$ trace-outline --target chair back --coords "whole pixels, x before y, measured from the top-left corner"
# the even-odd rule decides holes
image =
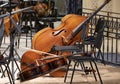
[[[98,21],[97,25],[96,26],[95,32],[96,32],[94,37],[95,37],[94,47],[98,49],[100,49],[102,44],[103,39],[104,25],[104,19],[102,18],[101,17]]]
[[[104,26],[104,18],[99,18],[97,24],[96,23],[95,33],[98,33],[100,30],[101,32],[101,30]]]

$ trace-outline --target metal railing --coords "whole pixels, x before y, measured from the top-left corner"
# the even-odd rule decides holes
[[[100,13],[95,15],[90,21],[90,32],[88,33],[93,34],[95,27],[96,23],[97,25],[97,20],[101,17],[103,17],[105,20],[105,24],[104,35],[102,47],[101,49],[103,53],[105,62],[108,63],[116,65],[120,65],[120,17],[110,16],[111,13],[106,11],[100,11]],[[83,15],[88,16],[92,13],[84,12],[83,11]],[[113,15],[120,16],[120,14],[118,13],[116,13],[112,12]],[[89,9],[85,9],[82,11],[86,10],[91,11],[95,11],[90,9]],[[102,58],[97,58],[100,59]]]

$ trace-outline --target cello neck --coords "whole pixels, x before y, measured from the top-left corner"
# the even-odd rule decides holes
[[[112,0],[105,0],[105,2],[94,12],[85,20],[81,23],[74,29],[72,33],[71,38],[75,37],[79,32],[81,29],[82,31],[82,27],[87,24],[90,20],[92,17],[93,19],[93,16],[97,14],[105,5],[111,1]]]

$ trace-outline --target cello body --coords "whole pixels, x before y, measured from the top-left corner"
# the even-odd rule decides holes
[[[64,59],[64,57],[55,57],[48,54],[44,54],[41,52],[33,50],[31,50],[27,51],[27,52],[23,54],[21,61],[21,66],[22,64],[21,69],[22,71],[19,76],[20,76],[20,78],[21,82],[32,79],[36,77],[44,75],[50,73],[54,72],[59,70],[59,68],[64,67],[65,67],[67,63],[66,62]],[[58,74],[61,75],[62,75],[62,74]],[[62,73],[62,71],[60,72]],[[64,72],[63,73],[64,75]]]
[[[32,41],[32,48],[36,50],[47,52],[48,52],[52,51],[50,49],[54,46],[60,46],[71,45],[78,41],[80,41],[81,30],[74,38],[70,39],[69,40],[69,36],[72,32],[80,23],[86,19],[86,17],[84,16],[77,15],[73,14],[70,14],[66,15],[66,16],[62,18],[60,26],[59,24],[58,27],[54,28],[52,28],[48,27],[41,30],[34,35]]]

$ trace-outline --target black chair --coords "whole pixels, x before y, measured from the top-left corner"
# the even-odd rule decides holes
[[[67,69],[66,74],[64,80],[65,83],[66,81],[66,80],[70,66],[72,61],[73,61],[74,65],[71,78],[70,83],[71,84],[72,84],[72,82],[75,70],[76,70],[75,67],[79,64],[80,64],[83,71],[87,74],[90,72],[93,72],[94,77],[97,82],[97,78],[95,72],[96,69],[96,71],[100,80],[100,83],[103,84],[103,82],[100,75],[99,70],[96,63],[96,57],[93,57],[94,51],[94,49],[98,49],[99,50],[98,52],[102,51],[100,49],[102,44],[103,36],[104,26],[103,21],[105,20],[101,19],[99,20],[97,25],[99,25],[99,27],[96,26],[97,29],[95,31],[94,36],[90,36],[86,37],[82,43],[82,45],[88,45],[88,44],[92,45],[92,48],[90,52],[87,51],[86,53],[83,49],[83,53],[82,51],[80,55],[79,52],[77,55],[73,55],[75,54],[68,56],[68,62],[69,60]],[[84,62],[87,62],[85,61],[89,62],[91,67],[90,68],[92,69],[86,69]],[[95,66],[95,70],[94,68],[93,65],[94,64]]]
[[[86,45],[91,45],[91,48],[93,44],[94,45],[95,43],[95,47],[99,50],[98,51],[97,55],[95,55],[97,61],[98,59],[104,64],[105,64],[104,57],[101,50],[102,41],[102,37],[99,38],[101,39],[97,38],[100,40],[97,40],[101,42],[98,42],[97,41],[96,35],[99,33],[101,33],[103,37],[103,32],[104,28],[103,30],[104,26],[105,22],[104,23],[104,18],[99,18],[97,23],[95,27],[95,31],[94,31],[93,35],[89,36],[86,37],[84,43]],[[97,42],[98,43],[100,44],[98,46]],[[96,39],[96,44],[95,42]],[[101,55],[101,60],[100,58]]]

